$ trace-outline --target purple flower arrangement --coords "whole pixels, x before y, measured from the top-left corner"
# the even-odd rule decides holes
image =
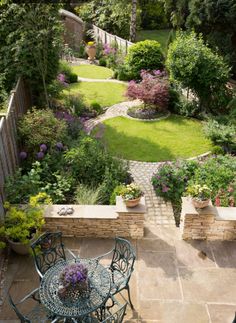
[[[60,73],[59,75],[58,73],[57,80],[57,81],[62,85],[66,87],[68,86],[68,83],[66,82],[66,78],[64,74]]]
[[[73,115],[66,111],[59,110],[55,112],[55,115],[57,119],[61,120],[65,120],[68,124],[73,122],[75,121],[75,117]]]
[[[112,47],[108,44],[106,44],[108,43],[104,44],[103,49],[103,54],[107,56],[111,54],[115,54],[116,53],[116,49]]]
[[[60,276],[60,280],[61,284],[65,287],[74,287],[79,285],[82,283],[86,282],[88,278],[88,271],[86,267],[81,263],[74,263],[76,264],[72,264],[65,267]]]

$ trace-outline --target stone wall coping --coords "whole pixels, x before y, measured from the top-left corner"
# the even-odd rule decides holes
[[[93,218],[96,219],[117,219],[118,215],[116,211],[116,206],[104,205],[59,205],[53,204],[55,205],[49,205],[45,206],[45,212],[44,217],[47,218],[69,219],[74,218],[89,219]],[[58,212],[64,207],[73,207],[74,211],[75,212],[71,215],[59,215]]]
[[[211,205],[205,208],[201,209],[196,209],[193,205],[190,197],[182,197],[182,212],[184,212],[185,216],[191,215],[197,215],[195,216],[202,215],[207,215],[211,216],[214,215],[215,219],[220,221],[220,220],[224,221],[227,220],[232,221],[236,221],[236,207],[215,207]]]
[[[116,199],[116,205],[75,205],[77,204],[69,205],[56,204],[50,205],[45,205],[45,211],[44,216],[47,218],[60,218],[64,219],[69,218],[73,218],[92,219],[90,218],[99,219],[117,219],[119,216],[119,214],[138,214],[143,215],[146,211],[145,200],[143,196],[139,204],[139,205],[133,208],[127,208],[123,200],[119,195]],[[63,208],[67,208],[70,207],[74,209],[74,213],[70,215],[59,215],[58,212]]]
[[[126,206],[121,196],[116,196],[116,212],[119,213],[133,213],[131,214],[138,213],[142,214],[146,213],[145,198],[146,197],[141,197],[140,203],[135,207],[130,208]]]
[[[236,221],[236,207],[216,207],[216,220],[220,220],[225,221],[225,220],[230,221]]]

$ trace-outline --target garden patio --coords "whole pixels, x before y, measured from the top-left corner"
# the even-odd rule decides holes
[[[135,265],[135,269],[130,282],[131,296],[135,308],[134,312],[128,307],[124,322],[152,322],[167,323],[171,322],[180,323],[232,323],[236,306],[236,290],[235,286],[236,276],[236,242],[208,242],[202,241],[186,242],[180,239],[179,229],[173,226],[154,226],[147,222],[145,229],[145,237],[140,240],[133,240],[132,243],[136,250],[137,258]],[[0,323],[18,323],[13,311],[9,307],[6,295],[9,289],[13,299],[19,299],[38,286],[39,282],[31,256],[21,256],[11,253],[7,262],[4,274],[3,284],[1,288],[3,299],[0,316]],[[103,254],[111,249],[114,243],[113,239],[86,239],[64,238],[65,245],[81,257],[93,257]],[[124,302],[122,296],[118,296],[120,301]],[[121,292],[123,296],[127,297],[126,292]]]

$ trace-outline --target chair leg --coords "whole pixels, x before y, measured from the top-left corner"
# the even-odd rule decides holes
[[[132,310],[134,309],[134,307],[131,301],[130,293],[130,289],[128,284],[126,287],[126,288],[128,292],[128,296],[130,305]]]

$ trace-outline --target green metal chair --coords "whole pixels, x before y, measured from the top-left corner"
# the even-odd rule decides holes
[[[15,312],[17,316],[20,320],[20,322],[25,323],[32,323],[41,322],[39,323],[57,322],[57,319],[52,317],[51,313],[41,304],[39,300],[38,289],[35,289],[30,293],[18,302],[16,303],[15,304],[10,294],[8,296],[10,305]],[[27,304],[27,302],[29,302],[27,306],[30,310],[23,314],[19,308],[23,303]],[[32,307],[32,300],[34,301],[34,305]]]
[[[134,264],[136,257],[135,252],[131,244],[128,240],[118,237],[115,240],[115,245],[113,249],[107,253],[97,258],[99,261],[106,256],[110,254],[112,255],[112,261],[108,267],[111,277],[111,295],[114,295],[123,290],[126,289],[128,293],[129,302],[132,309],[134,308],[131,301],[129,283],[132,273],[134,269]]]
[[[32,249],[34,258],[35,266],[40,278],[42,278],[46,271],[60,261],[66,261],[67,258],[65,252],[65,248],[73,258],[76,259],[76,256],[72,252],[72,251],[64,247],[64,245],[62,242],[62,232],[46,232],[41,235],[36,241],[31,244]]]

